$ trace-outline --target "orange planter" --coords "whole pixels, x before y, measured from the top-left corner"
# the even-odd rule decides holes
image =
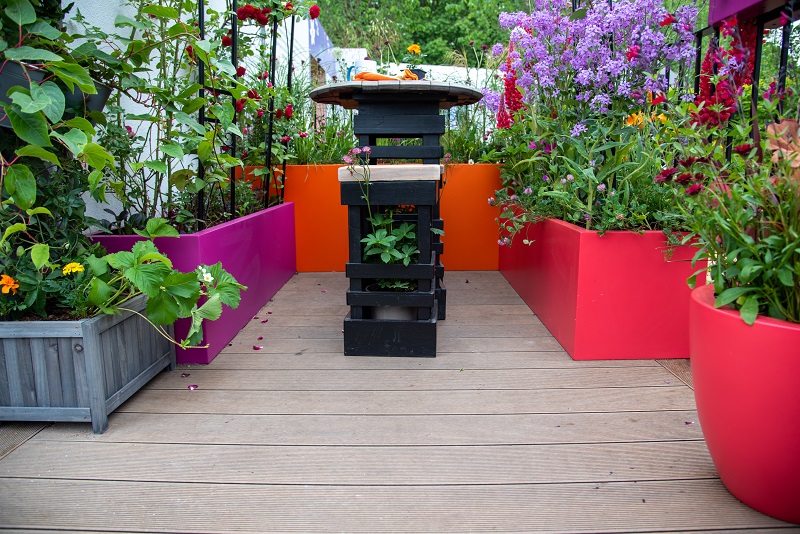
[[[495,220],[499,215],[499,207],[488,205],[488,198],[494,196],[496,190],[501,189],[500,170],[497,165],[485,164],[469,165],[465,164],[447,165],[445,173],[445,183],[441,198],[441,213],[444,224],[445,234],[442,239],[444,246],[442,261],[446,270],[498,270],[499,266],[498,224]]]
[[[341,204],[338,177],[338,169],[342,165],[287,165],[284,187],[284,202],[293,202],[295,206],[295,219],[297,266],[298,272],[343,272],[348,259],[348,250],[347,207]]]
[[[499,261],[498,228],[495,218],[500,214],[498,208],[489,206],[487,200],[500,186],[499,166],[494,165],[447,165],[441,200],[441,213],[445,227],[443,263],[447,270],[497,270]],[[347,225],[347,208],[341,204],[338,177],[338,165],[319,165],[315,166],[289,165],[286,173],[284,194],[285,201],[295,203],[297,266],[299,272],[343,271],[348,260]]]

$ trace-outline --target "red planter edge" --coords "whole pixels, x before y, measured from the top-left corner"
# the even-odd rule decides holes
[[[692,374],[699,420],[712,458],[722,481],[734,496],[752,508],[776,518],[800,524],[800,389],[798,385],[798,370],[800,366],[800,325],[760,316],[753,326],[746,325],[734,309],[714,309],[714,289],[710,284],[692,291],[690,307],[690,343]]]
[[[285,203],[216,226],[193,234],[184,234],[177,238],[156,238],[155,245],[171,259],[175,268],[182,271],[189,271],[201,264],[212,264],[221,261],[224,268],[240,282],[249,288],[242,293],[240,305],[234,310],[225,306],[221,317],[215,321],[203,323],[204,341],[208,348],[177,349],[177,362],[183,364],[206,364],[211,362],[239,332],[296,272],[294,225],[294,207],[292,203]],[[138,236],[119,236],[97,235],[92,238],[104,245],[109,252],[129,250],[135,242],[142,239]],[[175,323],[175,338],[182,339],[187,334],[190,324],[189,319],[182,319]]]
[[[691,261],[696,249],[689,246],[669,247],[662,232],[608,232],[603,236],[560,220],[549,219],[540,223],[527,225],[525,230],[516,236],[511,247],[500,247],[500,271],[572,358],[577,360],[689,358],[688,307],[690,290],[685,281],[702,265],[692,268]],[[521,242],[526,237],[535,241],[530,246]]]

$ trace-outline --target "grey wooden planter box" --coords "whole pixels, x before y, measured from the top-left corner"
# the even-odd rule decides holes
[[[108,428],[108,415],[164,369],[175,369],[175,347],[142,318],[129,311],[119,315],[105,315],[78,321],[34,321],[0,322],[0,421],[46,421],[91,422],[94,433],[102,433]],[[144,313],[146,297],[142,294],[129,301],[124,307]]]

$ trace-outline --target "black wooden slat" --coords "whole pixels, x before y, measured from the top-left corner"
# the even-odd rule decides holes
[[[424,134],[443,134],[445,130],[445,116],[418,116],[414,115],[402,116],[389,116],[367,117],[359,115],[354,118],[353,128],[356,135],[366,134],[386,137],[407,136],[412,135],[419,138]]]
[[[442,146],[373,146],[371,149],[371,154],[373,158],[390,159],[435,159],[437,160],[443,157],[444,152]]]
[[[418,205],[423,204],[434,204],[438,199],[438,181],[406,181],[402,182],[370,182],[368,192],[370,204],[392,206],[407,204]],[[358,206],[367,204],[362,191],[362,185],[357,182],[341,182],[341,203],[345,205]]]
[[[434,279],[434,266],[432,263],[424,264],[411,264],[407,266],[400,264],[389,265],[381,264],[347,263],[345,272],[348,278],[388,278],[411,279]]]
[[[434,305],[434,295],[433,291],[425,292],[372,291],[358,292],[348,291],[346,296],[348,305],[353,306],[406,306],[429,307]]]

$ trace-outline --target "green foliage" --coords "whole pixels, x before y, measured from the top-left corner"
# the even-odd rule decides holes
[[[363,256],[364,261],[369,263],[396,264],[402,264],[406,266],[416,262],[420,251],[417,247],[416,224],[397,220],[398,211],[390,209],[383,212],[374,214],[369,220],[372,230],[365,238],[361,239],[364,251]],[[406,290],[411,288],[412,281],[397,279],[380,279],[376,282],[381,289]]]

